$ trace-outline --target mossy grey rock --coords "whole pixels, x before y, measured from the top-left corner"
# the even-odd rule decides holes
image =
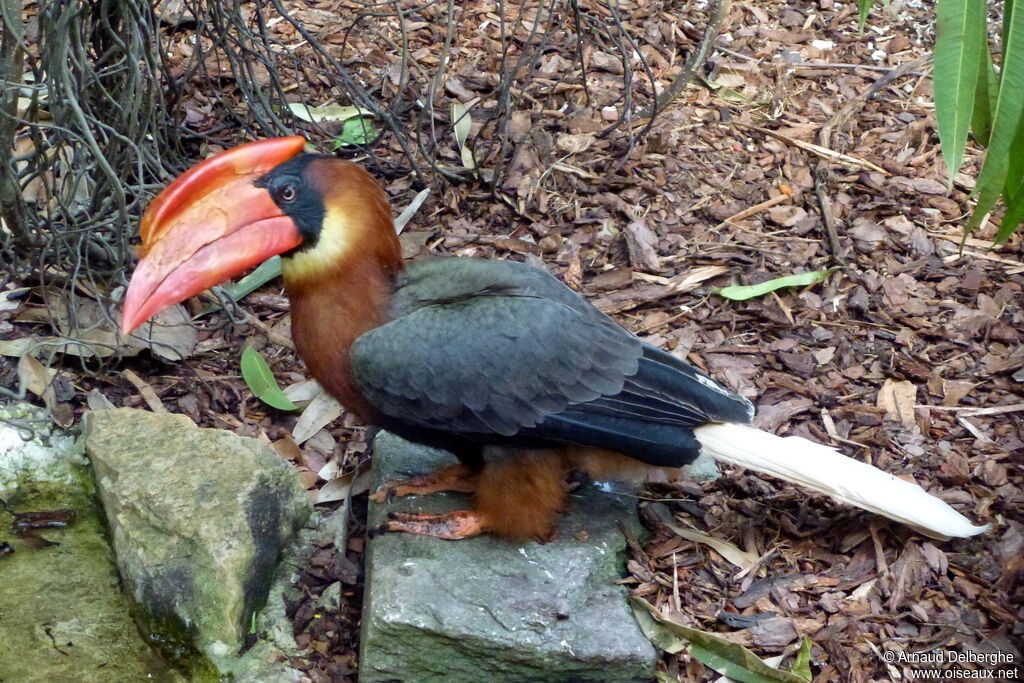
[[[342,548],[346,546],[349,509],[347,502],[334,512],[314,516],[309,525],[301,530],[295,543],[286,549],[271,588],[266,607],[259,613],[256,625],[260,638],[240,656],[227,655],[209,657],[222,675],[221,679],[235,683],[309,683],[310,679],[304,672],[291,668],[287,662],[289,657],[303,658],[304,653],[293,637],[293,621],[286,611],[286,602],[294,602],[301,598],[301,590],[295,586],[299,568],[308,566],[314,553],[330,544]],[[325,607],[337,610],[337,605]]]
[[[0,406],[0,499],[15,495],[21,481],[61,483],[73,487],[79,482],[75,467],[86,463],[73,435],[57,430],[51,430],[52,421],[43,409],[24,403],[17,403],[7,406]]]
[[[263,443],[220,430],[199,428],[185,416],[122,408],[91,413],[86,420],[85,444],[96,473],[97,486],[109,524],[120,572],[129,593],[153,618],[185,629],[199,650],[213,657],[224,657],[240,650],[255,613],[263,607],[280,554],[309,516],[309,503],[291,468]]]
[[[558,539],[548,544],[516,543],[489,537],[451,541],[391,532],[371,539],[367,555],[367,576],[360,663],[360,683],[387,681],[635,681],[651,679],[656,653],[639,629],[627,605],[625,588],[614,583],[624,576],[625,543],[619,524],[637,525],[634,500],[583,487],[571,497],[570,508],[560,522]],[[417,446],[382,431],[374,442],[374,487],[385,480],[431,470],[453,461],[447,453]],[[469,505],[466,496],[448,493],[398,499],[389,504],[370,504],[370,526],[382,524],[388,511],[441,512]]]
[[[92,497],[91,476],[73,445],[74,436],[50,428],[44,412],[28,405],[0,407],[0,416],[30,425],[36,432],[25,442],[16,428],[0,422],[0,468],[7,476],[0,487],[6,506],[0,507],[0,542],[9,543],[14,552],[0,557],[0,682],[9,683],[28,681],[73,681],[85,683],[105,683],[111,681],[181,681],[188,680],[159,658],[143,638],[130,615],[130,602],[121,591],[113,554],[106,542],[102,519]],[[31,512],[63,508],[75,510],[75,520],[64,528],[39,530],[39,536],[56,545],[42,546],[11,533],[13,512]]]

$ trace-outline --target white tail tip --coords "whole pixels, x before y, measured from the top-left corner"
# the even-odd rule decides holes
[[[808,487],[836,499],[903,523],[931,537],[946,540],[953,537],[967,537],[989,531],[990,525],[978,526],[944,502],[917,485],[842,454],[835,449],[798,437],[781,437],[746,425],[730,424],[712,424],[696,428],[695,433],[707,453],[718,460],[770,475]]]

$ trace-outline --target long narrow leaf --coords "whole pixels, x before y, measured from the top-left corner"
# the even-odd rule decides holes
[[[1001,37],[1001,44],[1005,47],[1007,44],[1009,31],[1012,20],[1012,13],[1015,0],[1005,0],[1003,9],[1004,9],[1002,20]]]
[[[400,234],[404,229],[406,225],[416,213],[430,192],[430,188],[425,188],[418,193],[409,204],[394,221],[395,231]]]
[[[990,138],[993,112],[998,91],[998,80],[987,44],[985,50],[979,65],[979,75],[977,80],[971,124],[971,132],[978,145],[987,146]]]
[[[671,524],[666,524],[672,531],[681,537],[692,542],[705,544],[712,548],[730,562],[743,570],[747,570],[756,565],[758,558],[757,554],[741,550],[732,543],[714,537],[694,529],[687,529]]]
[[[805,683],[804,679],[792,673],[769,666],[754,653],[741,645],[714,634],[678,624],[665,617],[662,613],[643,599],[632,597],[630,601],[635,615],[645,609],[653,618],[653,624],[645,619],[641,622],[646,626],[645,633],[656,628],[668,630],[668,634],[659,634],[657,645],[667,642],[676,644],[672,636],[677,636],[689,642],[689,654],[717,672],[734,680],[749,683]]]
[[[802,678],[806,681],[812,681],[812,674],[810,668],[811,652],[811,648],[813,644],[809,636],[804,636],[794,662],[790,668],[790,672]]]
[[[238,302],[246,296],[281,274],[281,256],[273,256],[237,282],[224,288],[226,293],[233,301]],[[221,309],[223,307],[218,303],[208,305],[200,315],[205,315]]]
[[[805,272],[773,279],[755,285],[737,286],[730,286],[720,289],[716,293],[728,299],[740,301],[767,294],[778,289],[786,287],[798,287],[807,286],[821,282],[827,278],[837,267],[833,267],[825,270]]]
[[[1005,187],[1010,156],[1013,152],[1012,145],[1017,133],[1024,107],[1024,12],[1008,13],[1006,35],[998,96],[994,113],[989,147],[984,164],[976,185],[977,205],[965,231],[965,235],[976,228],[987,213],[992,209]]]
[[[875,0],[857,0],[857,4],[859,12],[859,21],[858,30],[863,33],[863,32],[869,12]]]
[[[1024,178],[1015,187],[1006,189],[1004,199],[1006,210],[994,241],[997,245],[1003,242],[1024,222]]]
[[[936,116],[943,157],[949,172],[948,181],[949,187],[961,166],[973,110],[979,74],[979,66],[985,46],[986,35],[985,18],[985,3],[974,0],[940,0],[937,9],[937,33],[934,60],[934,82],[942,86],[934,88]]]
[[[1004,184],[1003,201],[1008,205],[1016,200],[1021,184],[1024,180],[1024,142],[1024,114],[1018,124],[1018,129],[1010,148],[1011,152],[1008,161],[1006,178]]]

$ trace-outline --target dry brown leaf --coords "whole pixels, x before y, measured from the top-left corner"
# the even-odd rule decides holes
[[[649,227],[645,221],[641,219],[627,224],[624,232],[628,249],[630,261],[634,268],[648,272],[661,270],[660,260],[656,250],[657,236],[653,229]]]
[[[129,381],[139,392],[151,410],[156,413],[164,413],[168,412],[159,397],[150,385],[129,369],[124,369],[123,374]]]
[[[297,443],[301,444],[316,434],[327,425],[341,415],[342,409],[340,404],[325,392],[321,391],[310,403],[299,418],[294,427],[292,433]]]
[[[906,428],[910,429],[916,426],[914,411],[916,400],[917,387],[909,381],[898,381],[887,378],[877,396],[876,405],[886,411],[887,417],[901,422]]]
[[[285,433],[281,438],[273,442],[272,446],[278,455],[284,460],[298,463],[302,463],[302,452],[292,435]]]
[[[351,496],[358,495],[368,490],[371,472],[367,471],[355,477],[355,469],[328,482],[321,487],[315,502],[321,504],[343,500]]]
[[[323,393],[323,388],[314,380],[309,379],[300,381],[288,386],[283,390],[286,397],[300,407],[306,405],[319,395]]]
[[[556,138],[556,145],[560,150],[569,154],[574,154],[582,152],[588,149],[594,142],[596,138],[595,135],[587,133],[573,134],[564,133],[566,134],[559,134]]]
[[[86,398],[89,409],[93,411],[112,409],[116,407],[111,401],[96,388],[92,388],[88,393]]]
[[[675,533],[689,541],[701,543],[707,545],[716,551],[724,558],[742,570],[747,570],[756,565],[759,558],[756,554],[744,551],[731,542],[719,539],[694,529],[687,529],[676,525],[668,524],[667,526]]]
[[[187,359],[193,352],[198,342],[198,330],[191,325],[190,318],[182,305],[178,304],[159,313],[130,336],[128,342],[132,347],[149,349],[156,355],[167,360],[176,361]]]
[[[24,355],[19,360],[17,368],[20,384],[30,392],[41,398],[43,398],[47,390],[51,385],[52,375],[37,359],[30,355]]]

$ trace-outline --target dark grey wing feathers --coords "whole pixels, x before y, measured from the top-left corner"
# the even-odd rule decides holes
[[[517,289],[515,278],[499,271],[501,295],[475,296],[470,292],[424,300],[423,294],[432,291],[429,286],[416,288],[417,302],[400,301],[406,308],[396,319],[359,337],[351,349],[351,363],[356,386],[373,407],[392,418],[406,420],[422,428],[477,434],[497,433],[508,437],[571,405],[620,391],[627,376],[634,373],[642,352],[640,341],[600,319],[528,290],[536,281],[531,269]]]
[[[392,321],[357,338],[350,355],[355,385],[371,406],[387,417],[418,428],[484,440],[511,436],[612,448],[654,464],[676,465],[688,463],[700,449],[691,429],[712,421],[750,422],[751,403],[727,391],[681,359],[643,343],[546,272],[513,262],[464,259],[440,259],[413,266],[403,277],[393,300]]]

